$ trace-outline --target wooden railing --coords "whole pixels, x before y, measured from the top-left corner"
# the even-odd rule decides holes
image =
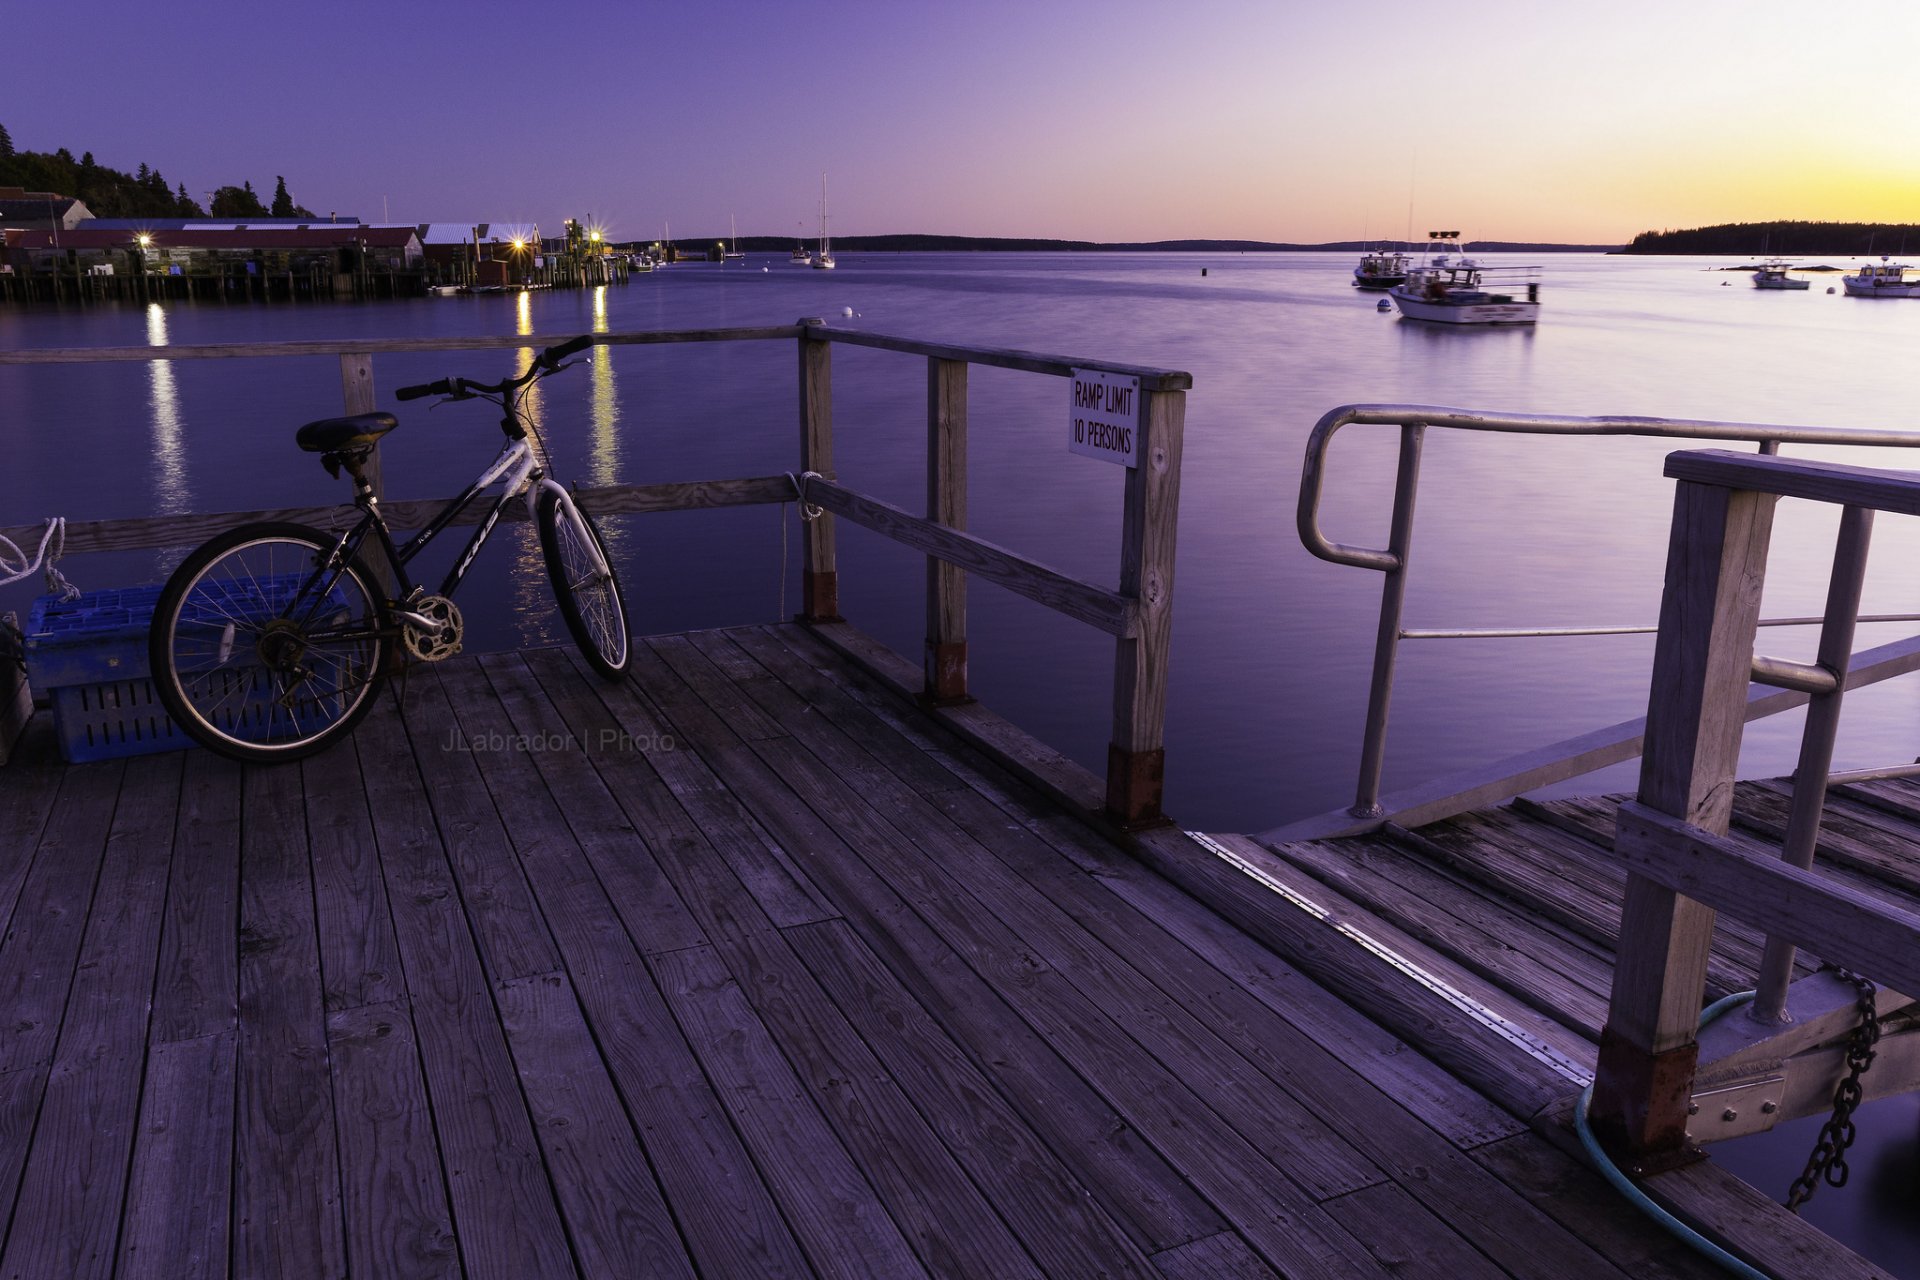
[[[1699,1072],[1760,1063],[1751,1109],[1780,1109],[1793,1088],[1794,1052],[1842,1035],[1858,1018],[1852,984],[1821,975],[1789,983],[1798,946],[1899,992],[1920,992],[1920,915],[1812,872],[1874,511],[1920,514],[1920,475],[1718,451],[1671,454],[1665,473],[1678,481],[1638,796],[1620,807],[1615,852],[1630,871],[1608,1018],[1602,1037],[1592,1113],[1597,1130],[1645,1167],[1686,1152],[1690,1110],[1700,1106]],[[1839,504],[1843,511],[1817,657],[1812,664],[1755,656],[1755,639],[1775,505],[1782,496]],[[1750,681],[1797,690],[1810,698],[1783,852],[1778,861],[1728,837],[1734,778]],[[1716,910],[1762,927],[1769,937],[1751,1012],[1731,1015],[1713,1033],[1714,1050],[1703,1057],[1698,1026]],[[1876,1089],[1911,1088],[1920,1075],[1919,1032],[1906,1032],[1883,1048]],[[1907,1004],[1907,997],[1880,992],[1880,1012]]]
[[[931,703],[950,705],[967,700],[966,595],[969,576],[992,582],[1116,637],[1112,717],[1105,804],[1111,818],[1133,826],[1162,820],[1165,706],[1185,394],[1192,384],[1187,373],[1034,353],[927,342],[830,326],[815,318],[784,326],[595,335],[598,346],[793,340],[799,353],[799,491],[790,475],[728,478],[678,484],[620,485],[580,490],[583,506],[600,516],[794,501],[799,496],[823,514],[803,524],[802,619],[818,623],[838,621],[838,567],[834,521],[845,519],[926,554],[927,614],[923,694]],[[1142,395],[1140,465],[1126,470],[1117,588],[1087,583],[967,532],[967,369],[974,364],[1060,377],[1088,369],[1137,378]],[[835,479],[830,351],[837,342],[924,358],[928,389],[927,513],[920,516],[846,487]],[[569,338],[564,335],[0,351],[0,365],[241,358],[333,358],[339,360],[346,414],[375,409],[374,356],[387,354],[540,347]],[[321,507],[69,523],[68,553],[192,545],[225,528],[257,519],[286,519],[331,526],[347,517],[349,508]],[[382,500],[387,519],[397,528],[418,527],[434,502]],[[38,525],[0,529],[20,544],[38,545]],[[524,503],[506,517],[525,520]],[[376,493],[385,494],[376,466]]]

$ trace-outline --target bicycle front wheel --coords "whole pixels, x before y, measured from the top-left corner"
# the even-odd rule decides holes
[[[386,674],[392,637],[387,607],[370,570],[362,562],[332,563],[335,537],[296,523],[266,523],[244,526],[213,538],[190,554],[165,585],[156,607],[149,643],[152,678],[161,701],[177,726],[199,743],[220,754],[244,761],[285,761],[312,754],[350,732],[369,711]]]
[[[587,662],[604,678],[619,679],[628,666],[630,647],[626,609],[611,557],[591,517],[571,502],[563,503],[554,489],[542,488],[536,507],[536,517],[548,570],[562,617]]]

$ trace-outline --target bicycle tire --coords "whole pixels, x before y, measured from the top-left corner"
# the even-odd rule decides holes
[[[228,758],[251,762],[292,761],[315,753],[350,733],[368,713],[386,679],[394,634],[388,607],[374,574],[359,557],[345,566],[325,598],[311,597],[307,580],[331,552],[337,537],[296,523],[263,522],[242,526],[210,539],[188,555],[161,590],[149,639],[150,673],[156,692],[175,725],[198,743]]]
[[[583,656],[598,674],[609,680],[620,680],[630,663],[631,643],[623,594],[606,545],[590,515],[573,503],[563,508],[556,491],[543,487],[536,505],[536,517],[546,563],[561,615]],[[590,537],[606,570],[603,576],[584,543]]]

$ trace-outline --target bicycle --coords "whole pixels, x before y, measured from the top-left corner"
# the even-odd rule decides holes
[[[149,643],[152,679],[163,706],[188,737],[221,754],[244,761],[286,761],[313,754],[351,732],[367,713],[401,655],[421,662],[440,662],[461,651],[466,625],[452,597],[513,496],[529,495],[561,616],[590,666],[609,681],[622,678],[631,655],[626,610],[611,559],[595,523],[551,476],[536,424],[530,444],[524,402],[528,387],[572,365],[566,359],[593,344],[589,335],[542,350],[524,375],[488,384],[457,378],[398,389],[396,399],[488,400],[501,408],[506,445],[488,468],[403,545],[395,544],[366,470],[380,439],[399,425],[394,415],[378,412],[311,422],[295,434],[300,449],[317,454],[331,475],[349,474],[360,518],[338,534],[291,522],[257,522],[217,535],[188,555],[165,585],[156,606]],[[411,581],[407,565],[484,492],[496,484],[502,489],[435,594]],[[384,558],[389,576],[377,575],[367,558],[369,538]]]

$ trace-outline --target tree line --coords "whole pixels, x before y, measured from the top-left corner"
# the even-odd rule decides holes
[[[214,218],[281,217],[311,218],[316,215],[292,201],[281,175],[270,203],[264,203],[248,181],[215,189],[206,208],[192,198],[183,183],[171,187],[160,171],[142,162],[133,175],[97,163],[89,150],[77,160],[64,146],[52,152],[17,151],[7,129],[0,123],[0,184],[77,198],[98,218]]]
[[[1622,252],[1630,254],[1718,254],[1799,256],[1806,255],[1858,256],[1905,253],[1909,247],[1920,253],[1920,226],[1895,224],[1800,221],[1781,221],[1725,224],[1691,229],[1641,232]]]

